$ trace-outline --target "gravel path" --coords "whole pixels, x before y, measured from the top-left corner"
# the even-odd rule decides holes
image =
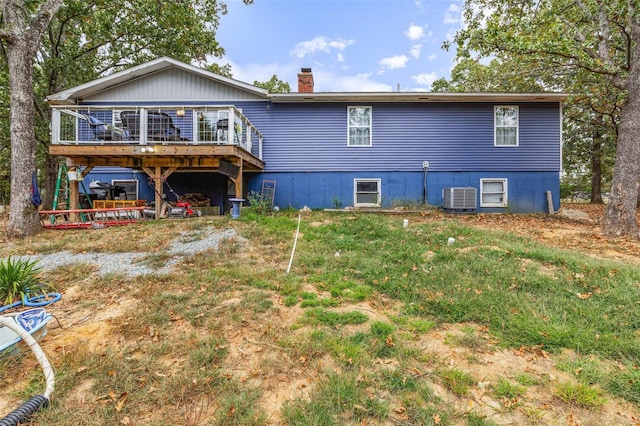
[[[206,250],[217,250],[221,241],[231,239],[242,245],[246,244],[247,240],[239,235],[232,229],[218,231],[212,228],[208,228],[203,230],[183,232],[172,243],[167,251],[172,257],[160,268],[153,268],[140,261],[147,253],[130,252],[124,253],[73,253],[67,250],[55,253],[18,256],[19,259],[38,260],[38,266],[45,270],[50,270],[65,265],[80,263],[95,265],[98,269],[98,275],[117,274],[125,274],[131,277],[154,274],[167,274],[171,271],[173,266],[184,258]]]

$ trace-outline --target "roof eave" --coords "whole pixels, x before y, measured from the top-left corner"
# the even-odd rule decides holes
[[[162,57],[92,81],[51,95],[46,98],[49,103],[53,105],[66,105],[75,104],[80,100],[86,97],[100,92],[124,83],[129,82],[141,77],[174,67],[182,69],[225,84],[233,86],[260,96],[267,97],[268,91],[243,82],[218,75],[204,69],[187,64],[168,57]]]
[[[278,93],[269,95],[270,100],[275,103],[283,102],[292,103],[337,102],[563,102],[569,95],[564,93],[447,93],[415,92],[314,92],[312,93]]]

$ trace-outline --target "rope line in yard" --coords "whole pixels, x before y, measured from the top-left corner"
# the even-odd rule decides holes
[[[297,228],[291,255],[289,263],[287,270],[287,275],[290,272],[293,260],[296,247],[299,234],[300,225],[301,219],[301,214],[299,214]]]

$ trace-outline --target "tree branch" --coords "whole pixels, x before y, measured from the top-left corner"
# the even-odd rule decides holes
[[[40,8],[37,15],[32,21],[30,26],[32,31],[35,31],[39,35],[43,34],[46,29],[58,10],[63,4],[63,0],[47,0]]]

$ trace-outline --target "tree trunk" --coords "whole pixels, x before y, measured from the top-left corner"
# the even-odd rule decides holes
[[[628,236],[640,237],[636,215],[640,183],[638,176],[640,176],[640,75],[629,76],[628,99],[622,106],[614,172],[611,191],[611,196],[605,212],[603,223],[603,230],[606,235],[611,237]]]
[[[10,122],[11,144],[11,209],[6,231],[8,238],[21,238],[36,234],[41,228],[36,206],[31,202],[31,190],[32,174],[36,169],[33,90],[33,65],[34,55],[29,54],[28,41],[19,38],[15,43],[9,43],[8,48],[7,60],[10,78]]]
[[[591,194],[590,203],[597,204],[603,204],[602,195],[602,143],[600,130],[594,131],[591,155]]]
[[[10,96],[11,171],[11,209],[6,230],[7,238],[21,238],[33,235],[41,229],[37,207],[31,202],[31,189],[32,175],[36,168],[36,144],[34,124],[35,108],[33,96],[33,67],[42,35],[62,4],[64,0],[46,0],[37,6],[35,2],[27,2],[19,0],[1,0],[0,4],[2,16],[0,23],[0,37],[4,42],[4,49],[6,53],[9,76]]]

